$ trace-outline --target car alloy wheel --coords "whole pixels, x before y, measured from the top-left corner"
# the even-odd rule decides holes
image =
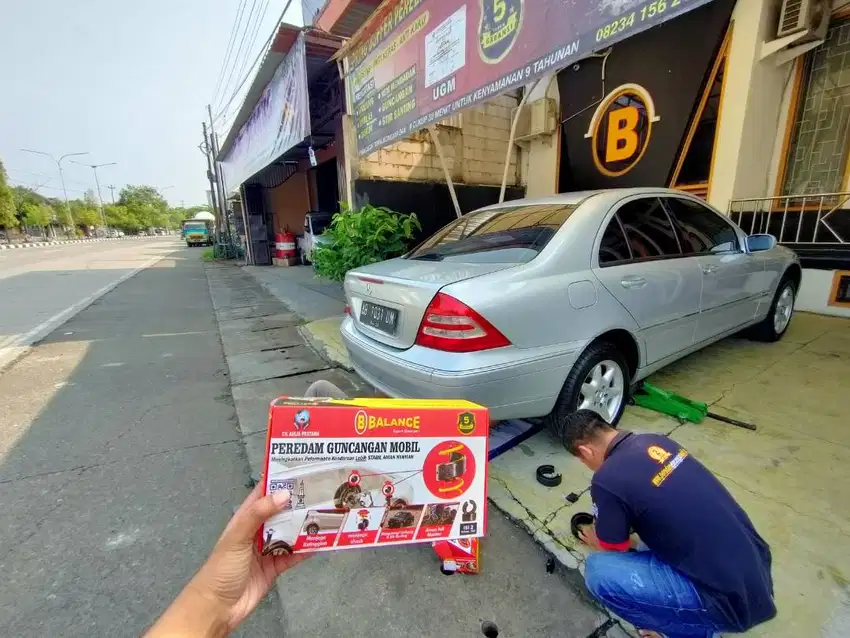
[[[782,334],[786,329],[790,321],[794,306],[794,291],[793,286],[787,282],[785,286],[776,302],[773,320],[773,324],[776,335]]]
[[[588,409],[597,413],[609,423],[613,422],[625,398],[625,383],[622,369],[617,363],[611,360],[602,360],[592,368],[583,381],[579,393],[577,409]]]

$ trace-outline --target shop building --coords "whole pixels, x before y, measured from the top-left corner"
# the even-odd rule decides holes
[[[507,198],[542,196],[573,190],[631,186],[671,186],[704,198],[750,232],[770,232],[801,255],[805,273],[798,308],[850,316],[850,183],[850,3],[791,0],[714,0],[709,2],[666,0],[602,3],[609,16],[584,54],[568,44],[555,51],[555,61],[545,74],[535,72],[553,56],[533,60],[531,78],[468,106],[452,107],[443,117],[418,118],[422,125],[372,149],[358,142],[358,90],[349,74],[357,70],[356,54],[396,9],[410,11],[380,33],[378,51],[428,10],[432,15],[422,32],[431,34],[445,14],[474,13],[478,4],[462,0],[436,4],[431,0],[382,3],[377,0],[327,0],[307,32],[334,45],[322,53],[321,68],[337,83],[324,136],[313,135],[312,143],[319,165],[310,167],[307,140],[250,178],[256,210],[261,199],[267,234],[282,228],[299,230],[305,211],[333,208],[335,201],[368,201],[404,212],[417,212],[426,235],[451,220],[456,212],[448,182],[453,186],[461,213],[497,200],[504,178]],[[541,28],[528,13],[528,3],[511,0],[504,5],[517,16],[515,41],[522,41],[521,29]],[[654,15],[655,23],[620,40],[613,33]],[[261,94],[270,74],[260,73],[245,105]],[[507,46],[493,66],[516,67]],[[439,100],[434,84],[434,104],[448,105],[450,98]],[[309,85],[311,114],[318,101]],[[556,3],[543,1],[538,10],[544,13]],[[252,198],[246,191],[249,216]]]

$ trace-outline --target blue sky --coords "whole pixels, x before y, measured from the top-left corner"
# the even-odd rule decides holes
[[[206,104],[211,101],[240,0],[150,0],[133,3],[125,0],[31,0],[4,3],[0,28],[0,155],[14,184],[43,185],[39,192],[49,196],[62,195],[56,165],[47,158],[19,151],[23,147],[55,154],[88,151],[89,155],[75,159],[92,163],[119,162],[99,170],[101,185],[148,184],[159,188],[172,205],[205,204],[207,184],[205,159],[197,147],[201,140],[201,120],[206,117]],[[287,0],[246,0],[243,25],[252,6],[260,21],[246,68],[269,36]],[[94,186],[91,169],[71,164],[63,163],[70,198]],[[301,1],[293,0],[285,21],[301,25]],[[250,42],[253,27],[249,32],[240,62]],[[109,190],[103,188],[104,201],[110,202]],[[237,108],[241,99],[235,99],[229,110]],[[237,83],[234,71],[231,88]],[[227,131],[219,130],[220,140]]]

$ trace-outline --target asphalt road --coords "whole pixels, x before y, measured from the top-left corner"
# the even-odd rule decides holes
[[[180,245],[174,237],[134,239],[0,251],[0,367],[14,355],[19,354],[13,346],[26,345],[42,337],[102,291]]]
[[[0,636],[94,636],[137,635],[157,617],[201,563],[246,490],[249,471],[230,393],[228,378],[199,251],[171,245],[172,253],[117,287],[55,331],[0,375],[0,521]],[[341,552],[317,556],[280,577],[277,595],[270,595],[239,633],[252,636],[480,636],[481,620],[496,621],[502,636],[586,636],[604,620],[559,574],[545,574],[546,556],[525,533],[491,510],[489,535],[482,549],[482,573],[476,576],[442,576],[429,546]],[[166,244],[146,248],[152,255]]]

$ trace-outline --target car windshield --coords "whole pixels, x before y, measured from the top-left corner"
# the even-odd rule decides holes
[[[578,204],[559,204],[555,205],[529,205],[474,212],[464,216],[440,230],[407,255],[408,259],[443,261],[460,261],[470,263],[524,263],[533,259],[541,252],[561,226],[576,209]]]
[[[184,228],[188,230],[202,230],[206,228],[205,222],[191,222],[184,224]]]
[[[333,216],[311,216],[310,220],[312,227],[312,234],[319,235],[323,233],[330,224]]]

